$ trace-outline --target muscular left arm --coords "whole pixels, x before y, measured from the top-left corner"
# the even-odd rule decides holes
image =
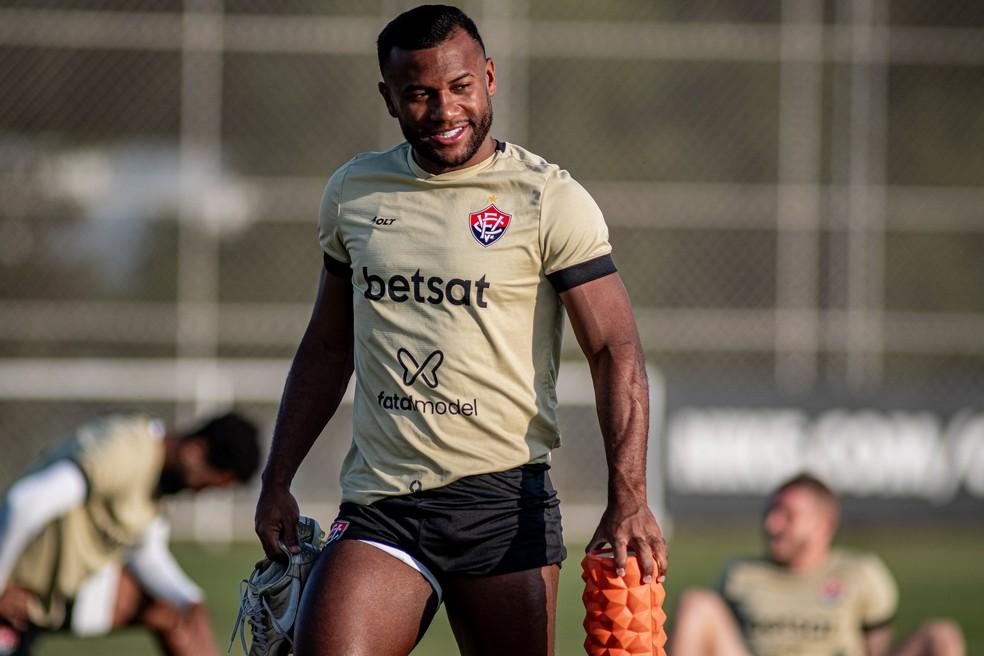
[[[183,571],[168,548],[170,526],[163,517],[157,517],[145,530],[140,542],[128,553],[125,563],[140,589],[140,596],[147,595],[154,601],[144,604],[138,611],[139,621],[156,633],[166,652],[177,654],[215,655],[219,653],[215,647],[211,624],[204,602],[204,593]]]
[[[647,503],[646,480],[646,459],[649,417],[649,396],[643,353],[627,293],[618,274],[614,273],[563,292],[560,296],[567,310],[577,341],[587,358],[592,375],[598,413],[608,464],[608,505],[599,525],[587,547],[589,551],[608,543],[613,546],[616,569],[623,576],[629,548],[640,555],[640,565],[645,580],[652,576],[654,555],[661,581],[667,569],[667,548],[660,529]]]
[[[892,633],[891,627],[886,625],[877,628],[865,630],[863,635],[864,639],[865,652],[867,656],[884,656],[889,653]]]

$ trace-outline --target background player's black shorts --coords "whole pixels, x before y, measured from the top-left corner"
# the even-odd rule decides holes
[[[13,632],[15,646],[11,652],[5,641],[11,636],[8,632],[0,640],[0,655],[7,656],[32,656],[39,638],[46,633],[53,632],[67,633],[71,624],[74,604],[71,600],[66,603],[65,616],[59,627],[44,629],[30,622],[24,629],[15,629],[0,619],[0,631]]]
[[[5,633],[0,639],[0,654],[6,654],[10,656],[31,656],[33,652],[33,648],[38,637],[42,632],[41,628],[31,623],[24,629],[16,629],[0,621],[0,630]],[[8,643],[13,638],[13,647]]]
[[[350,522],[339,539],[358,539],[374,541],[401,549],[424,564],[439,579],[456,575],[480,576],[510,573],[560,563],[567,556],[563,542],[559,501],[549,478],[547,464],[530,464],[503,472],[469,476],[442,487],[401,496],[390,497],[367,505],[341,503],[338,520]]]

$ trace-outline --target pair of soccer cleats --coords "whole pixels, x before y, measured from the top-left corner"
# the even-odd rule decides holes
[[[238,634],[243,651],[250,656],[285,656],[293,652],[293,634],[302,591],[311,570],[326,541],[326,535],[316,520],[302,516],[297,523],[297,535],[300,552],[292,555],[285,546],[281,545],[287,558],[284,562],[265,559],[257,563],[255,568],[248,578],[243,580],[240,587],[240,610],[230,638],[229,651],[234,643]],[[245,631],[249,624],[252,640],[247,651]]]

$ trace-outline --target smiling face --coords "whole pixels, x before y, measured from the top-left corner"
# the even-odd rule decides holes
[[[416,161],[423,169],[436,174],[468,167],[485,159],[493,154],[496,145],[488,133],[492,122],[491,98],[495,93],[494,63],[485,57],[482,47],[464,30],[456,28],[446,40],[434,47],[418,50],[392,49],[384,67],[384,81],[378,85],[390,114],[397,118],[404,136],[412,147]]]

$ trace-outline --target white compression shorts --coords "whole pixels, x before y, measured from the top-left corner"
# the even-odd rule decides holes
[[[439,606],[442,601],[443,592],[441,586],[434,574],[422,563],[406,552],[396,547],[364,539],[359,539],[358,541],[375,547],[399,560],[418,572],[429,582],[437,596]]]
[[[85,580],[80,587],[73,602],[70,625],[71,633],[80,636],[97,636],[107,634],[112,628],[113,614],[118,591],[121,568],[118,562],[110,562],[95,574]]]
[[[164,517],[157,517],[145,531],[140,542],[129,552],[125,561],[125,567],[137,580],[144,591],[153,598],[165,601],[182,608],[202,601],[204,596],[202,590],[190,580],[177,563],[168,548],[169,526]],[[71,629],[74,634],[81,636],[103,635],[111,630],[113,615],[123,563],[111,562],[83,582],[74,600],[72,610]]]

